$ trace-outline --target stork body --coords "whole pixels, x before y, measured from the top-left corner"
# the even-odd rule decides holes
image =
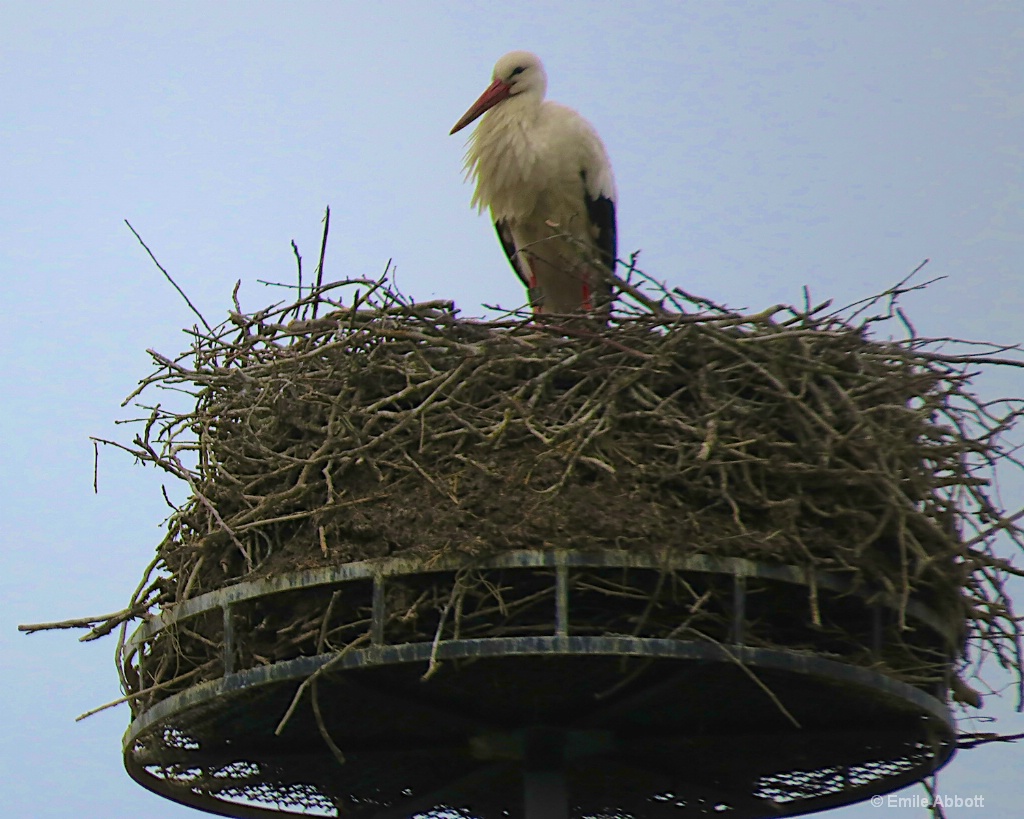
[[[542,64],[534,54],[518,51],[503,56],[495,66],[492,84],[452,129],[452,134],[484,115],[470,138],[466,159],[467,175],[477,180],[472,205],[482,211],[488,207],[508,259],[527,288],[534,311],[560,313],[595,310],[606,311],[611,301],[610,273],[616,260],[615,184],[605,148],[592,126],[577,111],[544,98],[547,82]]]

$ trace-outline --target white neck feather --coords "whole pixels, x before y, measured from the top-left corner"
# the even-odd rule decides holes
[[[531,138],[543,102],[540,95],[527,92],[510,97],[486,113],[470,138],[465,161],[467,177],[475,177],[477,184],[471,205],[481,210],[490,207],[496,218],[516,217],[521,207],[516,192],[528,184],[536,163],[537,149]]]

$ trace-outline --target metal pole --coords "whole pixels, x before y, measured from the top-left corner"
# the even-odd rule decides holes
[[[560,637],[567,637],[569,632],[568,597],[568,567],[562,562],[556,569],[556,607],[555,636]]]
[[[371,630],[371,644],[375,646],[383,645],[384,640],[384,627],[386,616],[386,604],[384,592],[384,578],[379,574],[374,577],[372,591]]]
[[[524,798],[524,819],[569,819],[568,791],[564,770],[564,754],[565,736],[561,730],[543,727],[527,729],[526,737],[523,772]]]
[[[222,675],[226,677],[234,673],[235,647],[232,606],[229,602],[223,605],[223,631],[224,635],[223,662],[224,667]]]

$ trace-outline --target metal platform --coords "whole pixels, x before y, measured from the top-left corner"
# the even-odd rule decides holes
[[[866,666],[833,632],[855,630],[880,658],[896,633],[897,601],[867,600],[842,577],[782,566],[694,555],[662,558],[623,552],[522,551],[472,563],[472,570],[513,592],[520,587],[544,603],[531,616],[484,636],[462,636],[440,615],[434,639],[406,640],[394,625],[392,587],[451,586],[467,564],[465,557],[425,564],[407,559],[347,564],[236,585],[189,600],[141,626],[126,645],[123,662],[143,678],[150,645],[194,623],[215,618],[222,629],[221,675],[152,702],[137,713],[124,738],[124,764],[134,780],[163,796],[214,814],[241,817],[304,815],[397,819],[414,816],[546,819],[793,816],[847,804],[915,782],[945,764],[954,752],[954,723],[944,700],[945,679],[913,685]],[[344,650],[256,662],[247,648],[254,613],[336,594],[356,613],[355,599],[366,602],[365,639]],[[654,584],[669,576],[684,584],[691,594],[725,600],[719,633],[655,633],[635,614],[650,602],[595,598],[582,579],[613,576]],[[922,655],[952,654],[955,641],[935,612],[913,601],[904,611]],[[791,644],[755,646],[772,619]],[[316,673],[279,735],[275,734],[300,685]],[[660,613],[660,623],[688,617],[686,605]],[[800,602],[810,597],[821,615],[812,627]]]

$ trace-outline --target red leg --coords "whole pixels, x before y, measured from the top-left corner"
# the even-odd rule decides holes
[[[543,299],[542,294],[538,286],[536,277],[528,260],[526,260],[524,265],[527,283],[529,301],[535,316],[543,313]]]
[[[589,312],[593,309],[590,286],[588,281],[584,280],[582,286],[582,310]]]

